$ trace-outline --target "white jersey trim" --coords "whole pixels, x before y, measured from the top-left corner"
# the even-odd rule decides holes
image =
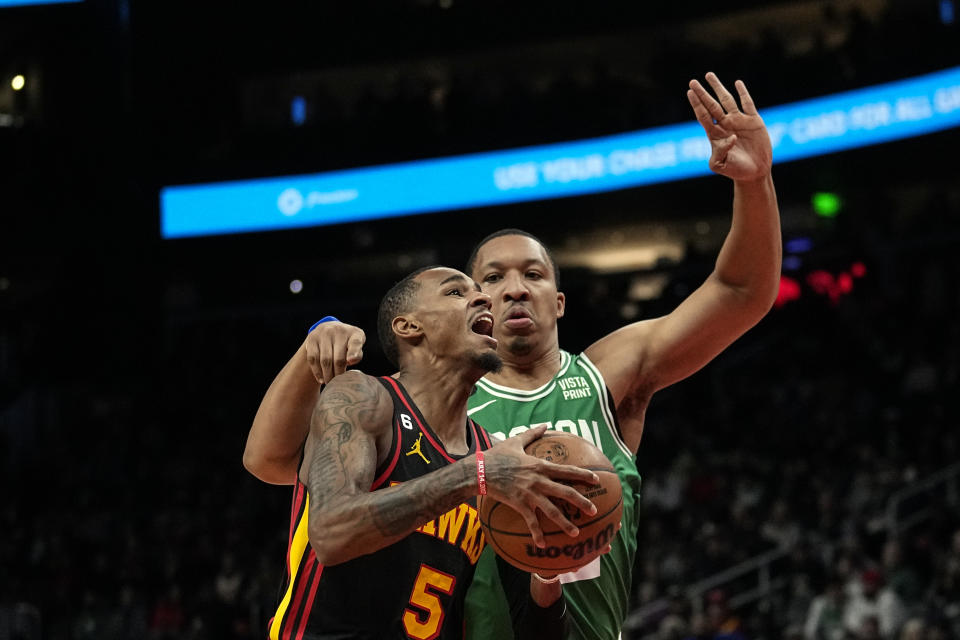
[[[561,350],[561,367],[554,377],[539,388],[531,390],[523,390],[494,383],[484,378],[480,379],[476,384],[491,395],[502,398],[526,402],[540,399],[551,393],[555,389],[557,379],[565,374],[573,360],[568,352]]]
[[[623,441],[620,436],[616,427],[616,423],[615,415],[609,401],[610,400],[606,385],[602,375],[585,353],[580,353],[580,361],[597,389],[600,400],[601,410],[603,414],[609,430],[614,440],[628,458],[632,459],[634,455]]]

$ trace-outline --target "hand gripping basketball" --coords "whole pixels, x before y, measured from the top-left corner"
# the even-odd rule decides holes
[[[537,541],[526,517],[510,505],[488,495],[478,498],[479,517],[487,542],[501,558],[524,571],[536,572],[542,581],[563,572],[575,571],[608,551],[620,527],[622,514],[622,486],[615,468],[601,450],[580,436],[562,432],[551,431],[525,445],[525,453],[546,462],[573,466],[593,472],[597,478],[586,482],[566,480],[577,492],[590,499],[593,509],[585,509],[574,506],[574,501],[551,500],[580,531],[571,536],[567,527],[559,527],[549,520],[545,511],[538,515],[542,544]]]
[[[544,535],[536,511],[541,512],[570,536],[575,538],[579,533],[578,529],[552,499],[558,499],[564,507],[568,504],[571,512],[581,512],[592,515],[597,511],[593,502],[572,487],[560,481],[594,484],[598,483],[598,477],[591,471],[574,466],[558,464],[526,454],[524,450],[529,444],[542,437],[546,430],[546,426],[541,426],[500,442],[485,453],[487,491],[488,497],[508,505],[520,515],[528,527],[534,542],[539,547],[545,547]]]

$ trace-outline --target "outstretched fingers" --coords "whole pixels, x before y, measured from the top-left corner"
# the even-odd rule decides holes
[[[716,123],[725,116],[722,108],[695,79],[690,82],[690,88],[687,92],[687,96],[697,119],[710,137],[722,137],[727,133]]]
[[[741,80],[736,80],[735,87],[739,95],[743,113],[750,115],[758,115],[758,111],[743,81]]]
[[[720,81],[714,72],[708,72],[705,77],[708,82],[718,97],[721,104],[727,113],[738,113],[739,109],[735,99],[733,96]]]

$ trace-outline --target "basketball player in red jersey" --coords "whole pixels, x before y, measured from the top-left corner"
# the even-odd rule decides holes
[[[390,290],[381,303],[377,326],[387,355],[400,367],[393,377],[375,378],[352,370],[329,383],[314,408],[299,474],[288,559],[290,578],[282,602],[270,624],[269,637],[310,639],[462,638],[464,597],[485,542],[476,510],[476,496],[483,492],[517,510],[525,519],[536,542],[542,546],[543,536],[535,515],[537,510],[573,536],[577,530],[550,498],[563,500],[592,515],[596,507],[575,490],[557,481],[597,482],[593,472],[540,460],[524,453],[524,446],[544,433],[542,428],[492,446],[488,435],[467,417],[467,400],[478,378],[502,366],[496,352],[490,299],[470,278],[453,269],[437,267],[416,271]],[[531,601],[538,602],[536,587],[531,587]]]

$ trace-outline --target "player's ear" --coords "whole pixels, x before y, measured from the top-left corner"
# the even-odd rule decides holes
[[[557,314],[556,316],[558,319],[564,317],[565,307],[565,294],[561,292],[557,292]]]
[[[417,342],[423,335],[423,330],[422,326],[414,315],[405,314],[395,317],[390,326],[397,337],[404,340]]]

